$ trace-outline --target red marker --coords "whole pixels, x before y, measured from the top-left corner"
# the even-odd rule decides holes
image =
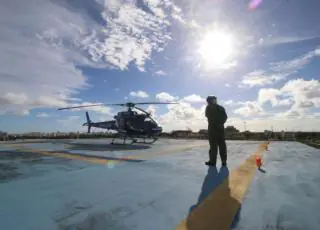
[[[256,164],[259,169],[262,165],[262,162],[260,156],[257,156],[256,159]]]

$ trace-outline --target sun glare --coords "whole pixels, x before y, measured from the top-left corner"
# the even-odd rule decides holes
[[[221,31],[211,31],[206,33],[202,40],[200,41],[198,51],[201,56],[206,64],[209,65],[214,68],[223,65],[232,54],[233,50],[233,40],[231,35],[223,32]]]

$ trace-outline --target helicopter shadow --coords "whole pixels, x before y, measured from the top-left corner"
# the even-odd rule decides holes
[[[114,144],[108,143],[110,144],[106,144],[88,143],[90,144],[84,143],[69,143],[67,149],[72,150],[79,150],[98,151],[123,151],[138,150],[142,150],[151,148],[151,146],[139,144]]]
[[[229,171],[228,167],[221,167],[219,172],[216,167],[209,167],[207,174],[204,179],[202,186],[201,191],[198,197],[197,203],[190,207],[188,216],[186,220],[186,225],[188,230],[213,229],[220,229],[216,227],[214,223],[224,221],[220,219],[213,219],[218,216],[213,213],[209,223],[203,223],[204,221],[208,221],[208,214],[202,214],[196,211],[196,209],[218,186],[222,186],[223,193],[215,194],[220,197],[218,202],[215,205],[219,206],[219,210],[216,209],[214,210],[225,214],[228,213],[232,213],[234,207],[238,207],[238,209],[229,228],[230,229],[236,228],[240,219],[241,205],[236,199],[231,196],[231,192],[229,186]],[[220,217],[225,215],[221,214]],[[204,228],[205,225],[208,228]]]

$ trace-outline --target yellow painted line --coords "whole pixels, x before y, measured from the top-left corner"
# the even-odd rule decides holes
[[[262,156],[266,149],[269,143],[261,144],[256,152],[246,159],[244,163],[238,168],[232,171],[228,177],[201,203],[191,212],[187,218],[183,220],[180,224],[176,226],[176,230],[229,230],[233,220],[241,204],[250,185],[257,168],[255,162],[256,156]]]
[[[36,149],[28,148],[23,145],[17,144],[12,145],[12,144],[5,145],[9,147],[13,147],[17,150],[24,150],[24,151],[36,153],[49,156],[53,156],[57,157],[77,160],[81,160],[93,163],[104,164],[112,163],[114,164],[119,163],[126,160],[147,160],[155,156],[166,155],[173,154],[174,153],[187,151],[197,147],[203,147],[209,145],[204,143],[202,144],[195,144],[184,146],[180,146],[166,150],[161,151],[153,153],[147,152],[139,154],[132,156],[127,156],[119,158],[119,160],[112,160],[82,156],[72,154],[56,152],[50,152],[42,150]]]
[[[36,151],[44,155],[56,157],[61,158],[63,158],[75,160],[80,160],[92,163],[101,164],[105,164],[112,163],[116,162],[113,160],[109,160],[96,158],[92,158],[88,157],[75,155],[63,153],[56,152],[52,152]]]
[[[72,154],[55,152],[50,152],[37,149],[26,148],[25,146],[17,145],[14,146],[17,151],[25,151],[33,153],[41,154],[43,155],[55,157],[69,159],[76,160],[80,160],[92,163],[101,164],[111,164],[118,163],[122,160],[110,160],[97,158],[82,156]]]

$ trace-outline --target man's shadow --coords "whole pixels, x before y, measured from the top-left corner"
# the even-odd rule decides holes
[[[218,212],[223,213],[230,216],[230,214],[234,213],[235,208],[238,208],[233,218],[233,220],[229,221],[230,225],[228,229],[232,229],[236,227],[240,219],[241,204],[237,200],[231,196],[231,192],[229,186],[229,171],[228,167],[221,167],[218,173],[217,167],[209,167],[207,173],[203,182],[201,191],[198,197],[198,202],[190,207],[186,225],[188,230],[216,229],[223,230],[217,226],[222,226],[217,222],[224,222],[228,219],[221,219],[213,220],[217,215],[206,212],[206,210]],[[219,185],[220,187],[216,194],[216,203],[212,203],[209,205],[203,206],[203,202]],[[202,206],[200,212],[196,210],[198,206]],[[220,208],[213,208],[208,206],[217,206]],[[213,202],[211,200],[205,202]]]

